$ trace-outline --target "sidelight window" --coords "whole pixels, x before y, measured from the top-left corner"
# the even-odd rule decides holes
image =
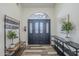
[[[30,33],[32,33],[32,23],[30,23]]]

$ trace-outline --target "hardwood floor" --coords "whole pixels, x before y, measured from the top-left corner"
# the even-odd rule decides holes
[[[48,45],[28,45],[24,51],[21,56],[57,56],[58,55],[54,48],[52,46]]]

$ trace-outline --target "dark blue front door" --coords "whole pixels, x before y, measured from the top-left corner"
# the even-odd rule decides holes
[[[46,20],[41,19],[43,20],[36,19],[38,20],[33,19],[35,20],[31,19],[28,21],[28,43],[31,44],[49,44],[50,42],[50,20],[46,19],[48,20],[44,19]]]

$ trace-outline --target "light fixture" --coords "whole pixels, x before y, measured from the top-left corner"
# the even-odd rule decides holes
[[[24,31],[26,31],[26,26],[24,26]]]

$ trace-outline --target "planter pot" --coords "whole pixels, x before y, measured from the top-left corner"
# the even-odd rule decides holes
[[[10,48],[14,48],[15,46],[16,45],[12,44],[11,43]]]
[[[69,42],[71,41],[71,37],[66,37],[66,41]]]
[[[71,42],[71,38],[70,34],[67,33],[65,37],[67,39],[65,40],[69,42],[70,40]]]

